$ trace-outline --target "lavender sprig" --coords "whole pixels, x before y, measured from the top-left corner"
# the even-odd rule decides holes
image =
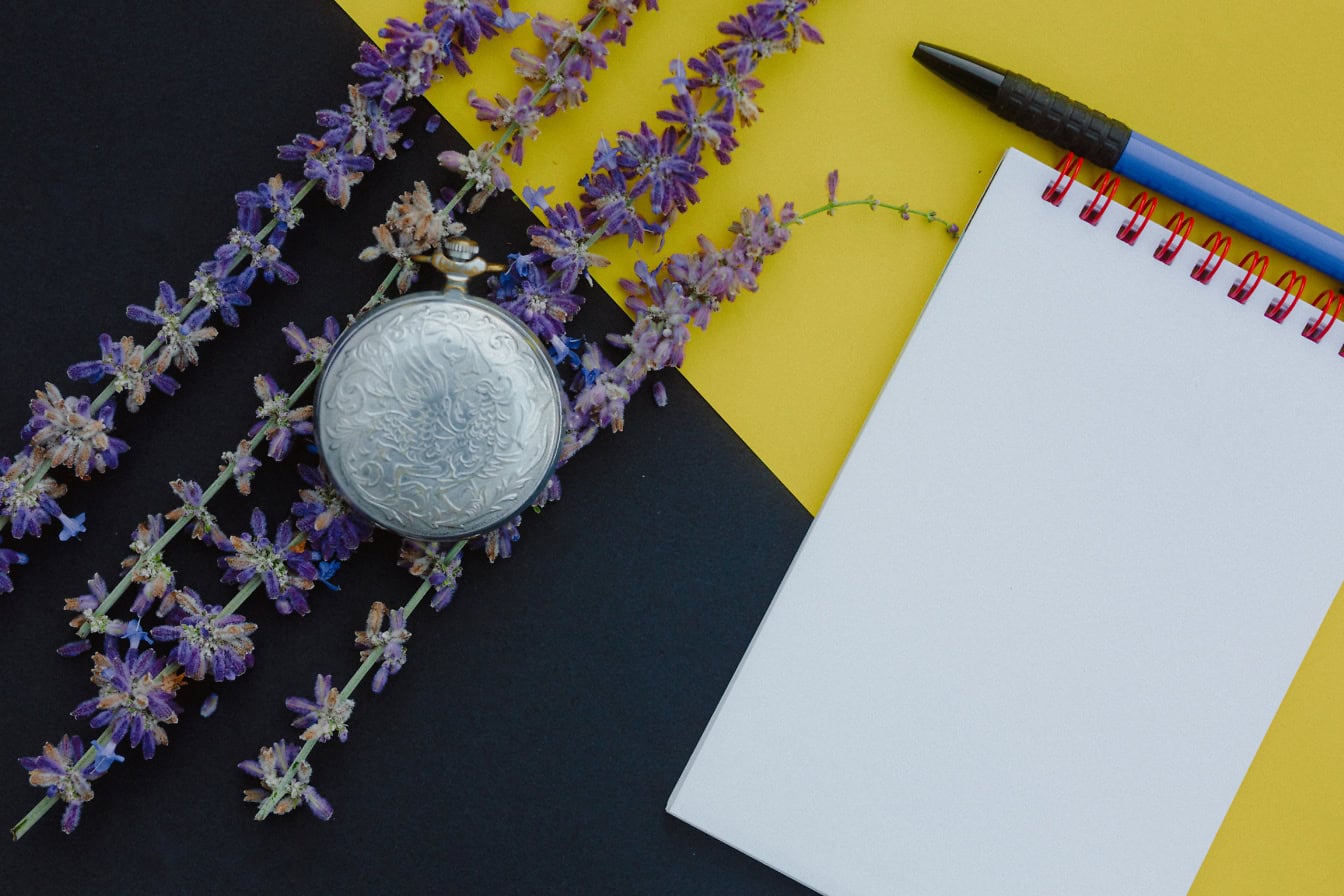
[[[305,743],[294,754],[283,774],[263,783],[270,794],[262,798],[254,818],[260,822],[273,813],[283,814],[288,810],[286,800],[292,800],[291,786],[297,777],[301,783],[306,783],[305,775],[311,774],[311,767],[306,761],[316,744],[330,738],[315,734],[309,738],[305,730]],[[363,661],[339,691],[331,690],[330,676],[318,676],[318,689],[323,707],[329,702],[339,708],[333,712],[340,717],[338,731],[344,731],[349,717],[349,708],[353,706],[351,695],[359,685],[383,660],[385,653],[399,640],[387,639],[362,651]],[[400,611],[402,627],[433,587],[426,579]],[[290,698],[287,703],[291,708],[317,706],[317,702]],[[245,771],[255,774],[252,763],[244,762],[239,765]],[[261,794],[246,793],[244,798],[254,803]],[[453,547],[454,557],[465,546],[465,542],[459,542]],[[326,731],[329,727],[318,721],[319,731]],[[317,713],[315,709],[311,714],[317,720]],[[329,810],[323,819],[331,817]]]

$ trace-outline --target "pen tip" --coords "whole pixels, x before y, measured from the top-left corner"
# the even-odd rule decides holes
[[[946,48],[920,41],[915,47],[913,58],[936,74],[987,103],[992,103],[1004,79],[1005,72],[997,67]]]

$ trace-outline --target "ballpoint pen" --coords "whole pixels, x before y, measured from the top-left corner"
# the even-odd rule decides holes
[[[934,72],[985,104],[992,112],[1092,162],[1113,171],[1321,271],[1337,280],[1344,281],[1344,236],[1180,154],[1110,118],[1018,74],[944,48],[921,42],[915,47],[914,58]]]

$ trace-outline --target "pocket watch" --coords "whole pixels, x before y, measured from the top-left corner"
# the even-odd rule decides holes
[[[427,260],[447,278],[444,290],[416,292],[381,305],[348,327],[331,348],[315,393],[315,439],[330,481],[350,505],[377,525],[409,538],[426,541],[455,540],[498,528],[531,503],[551,477],[559,455],[563,430],[564,403],[560,384],[545,345],[519,320],[490,301],[465,292],[471,277],[503,267],[484,262],[474,241],[458,236]]]

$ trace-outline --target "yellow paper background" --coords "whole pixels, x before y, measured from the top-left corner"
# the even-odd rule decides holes
[[[1146,134],[1332,227],[1344,226],[1344,191],[1333,181],[1344,137],[1336,59],[1344,11],[1338,2],[1184,2],[1147,0],[1092,8],[1034,0],[908,2],[824,0],[808,15],[827,42],[762,64],[764,117],[741,135],[743,144],[726,170],[711,163],[701,202],[678,222],[664,252],[687,249],[701,231],[722,242],[727,224],[762,191],[809,209],[824,201],[826,172],[839,168],[842,199],[868,196],[928,208],[964,224],[1004,148],[1011,144],[1052,163],[1059,150],[994,117],[911,61],[910,52],[919,39],[942,44],[1018,71],[1126,122]],[[684,373],[798,499],[815,512],[953,246],[937,228],[859,209],[819,218],[798,229],[789,248],[769,262],[758,293],[745,295],[705,333],[695,332]],[[1194,891],[1215,894],[1344,893],[1344,622],[1337,612],[1322,629],[1209,854]],[[597,136],[635,127],[667,104],[666,65],[673,56],[689,57],[716,40],[715,23],[746,5],[740,0],[663,0],[658,13],[640,13],[627,46],[613,49],[610,71],[597,74],[589,104],[544,123],[515,185],[558,186],[554,199],[574,198]],[[473,143],[491,138],[465,105],[466,90],[513,95],[519,87],[506,51],[533,40],[523,33],[492,44],[471,61],[476,72],[468,82],[451,75],[430,94],[438,109]],[[416,0],[338,0],[370,34],[389,16],[421,17]],[[618,246],[597,278],[614,297],[637,256]],[[584,8],[579,0],[541,0],[516,6],[573,18]],[[1266,551],[1279,537],[1321,537],[1314,533],[1266,533]],[[1308,297],[1335,284],[1316,274]],[[1234,260],[1253,246],[1241,238],[1234,243]],[[1201,221],[1195,236],[1201,240],[1213,227]],[[1157,215],[1162,222],[1175,208],[1165,202]],[[1274,276],[1289,265],[1276,258]]]

